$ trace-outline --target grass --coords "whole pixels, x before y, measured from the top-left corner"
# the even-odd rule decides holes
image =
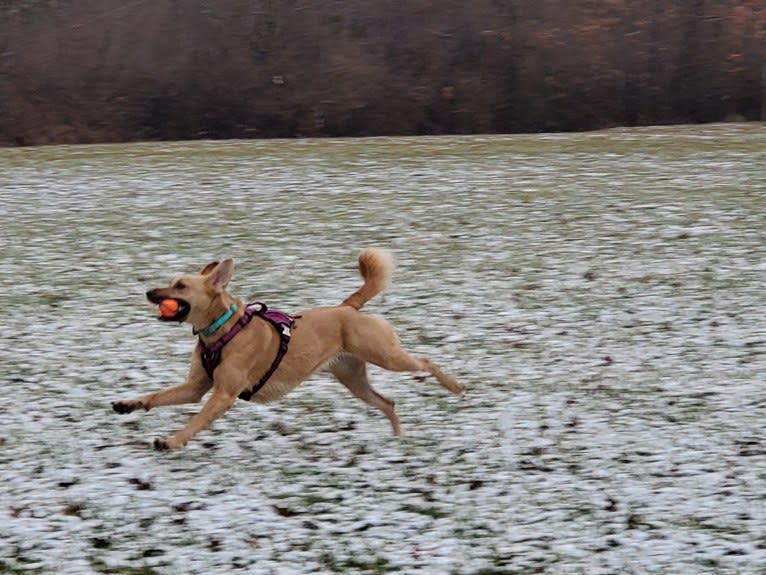
[[[322,552],[321,561],[323,565],[334,573],[357,573],[362,572],[372,574],[379,574],[396,572],[400,569],[390,566],[388,560],[371,552],[369,557],[349,556],[338,558],[331,552]]]
[[[405,504],[401,509],[406,512],[422,515],[435,519],[440,519],[451,516],[450,514],[445,512],[434,506],[425,506],[414,504]]]
[[[0,499],[19,516],[0,516],[0,570],[11,573],[66,571],[69,559],[94,554],[93,569],[118,574],[227,569],[226,551],[243,548],[263,572],[322,570],[380,573],[417,563],[427,575],[447,564],[455,574],[535,572],[566,565],[585,574],[590,564],[618,565],[630,558],[639,573],[694,570],[706,550],[721,551],[718,569],[746,572],[748,557],[724,554],[730,545],[762,544],[761,519],[751,507],[766,489],[766,476],[752,464],[760,448],[730,439],[750,437],[764,417],[759,374],[766,371],[766,356],[752,342],[762,341],[766,189],[766,136],[760,124],[605,131],[600,133],[453,138],[155,144],[1,150],[0,304],[7,341],[0,364],[7,391],[0,409],[4,471]],[[213,258],[235,257],[233,291],[289,310],[336,303],[358,286],[355,258],[359,248],[373,243],[391,248],[399,261],[391,288],[365,309],[391,318],[405,347],[432,358],[467,386],[465,397],[455,398],[429,380],[371,370],[375,387],[396,401],[405,436],[392,439],[386,420],[337,390],[327,378],[316,378],[274,406],[239,405],[178,454],[154,454],[146,443],[181,426],[197,405],[116,417],[108,402],[179,382],[194,341],[188,329],[155,322],[143,292]],[[721,487],[710,462],[725,461],[737,487]],[[664,543],[651,554],[642,553],[644,521]],[[53,508],[47,519],[78,522],[77,537],[37,517]],[[603,493],[619,501],[618,512],[604,510]],[[591,558],[568,554],[572,548],[598,549]],[[151,489],[138,490],[133,478],[150,478]],[[160,541],[166,556],[144,558]],[[477,517],[483,528],[466,528],[466,518]],[[242,540],[257,525],[257,544]],[[190,500],[206,503],[179,513]],[[603,543],[607,531],[620,546]]]
[[[25,567],[23,564],[27,561],[22,557],[16,557],[14,563],[7,562],[4,560],[0,560],[0,573],[7,575],[37,575],[45,573],[45,569],[41,567]]]
[[[157,575],[161,572],[153,568],[146,566],[109,566],[97,559],[90,559],[91,567],[98,573],[105,575]]]

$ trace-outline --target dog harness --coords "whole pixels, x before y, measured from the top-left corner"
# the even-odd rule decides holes
[[[201,338],[197,341],[203,366],[208,376],[213,380],[213,373],[221,361],[223,347],[237,335],[250,321],[256,315],[270,323],[277,331],[280,337],[279,349],[275,358],[270,367],[253,388],[240,392],[239,399],[248,400],[263,387],[279,366],[288,349],[288,345],[291,337],[291,331],[296,319],[286,313],[276,310],[269,310],[265,304],[258,302],[247,305],[243,315],[231,329],[215,342],[209,346],[205,344]]]

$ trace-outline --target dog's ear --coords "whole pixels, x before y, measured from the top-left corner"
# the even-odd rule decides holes
[[[204,266],[199,273],[201,274],[199,275],[206,275],[212,271],[215,267],[219,265],[219,261],[212,261]]]
[[[218,264],[210,271],[206,281],[215,291],[219,293],[225,290],[232,276],[234,264],[233,260],[229,258]]]

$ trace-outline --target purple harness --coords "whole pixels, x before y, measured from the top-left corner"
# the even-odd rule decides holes
[[[244,314],[231,329],[209,347],[199,338],[198,345],[203,366],[208,376],[213,380],[213,374],[221,360],[223,347],[237,335],[252,319],[255,314],[272,324],[280,336],[280,345],[276,356],[270,367],[252,389],[243,391],[239,396],[240,399],[248,400],[263,387],[280,364],[287,351],[291,335],[291,329],[296,319],[283,312],[276,310],[269,310],[265,304],[257,302],[246,306]]]

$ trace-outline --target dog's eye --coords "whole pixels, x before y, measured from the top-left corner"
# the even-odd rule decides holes
[[[175,284],[175,289],[182,290],[186,289],[186,284],[181,281],[180,281]]]

